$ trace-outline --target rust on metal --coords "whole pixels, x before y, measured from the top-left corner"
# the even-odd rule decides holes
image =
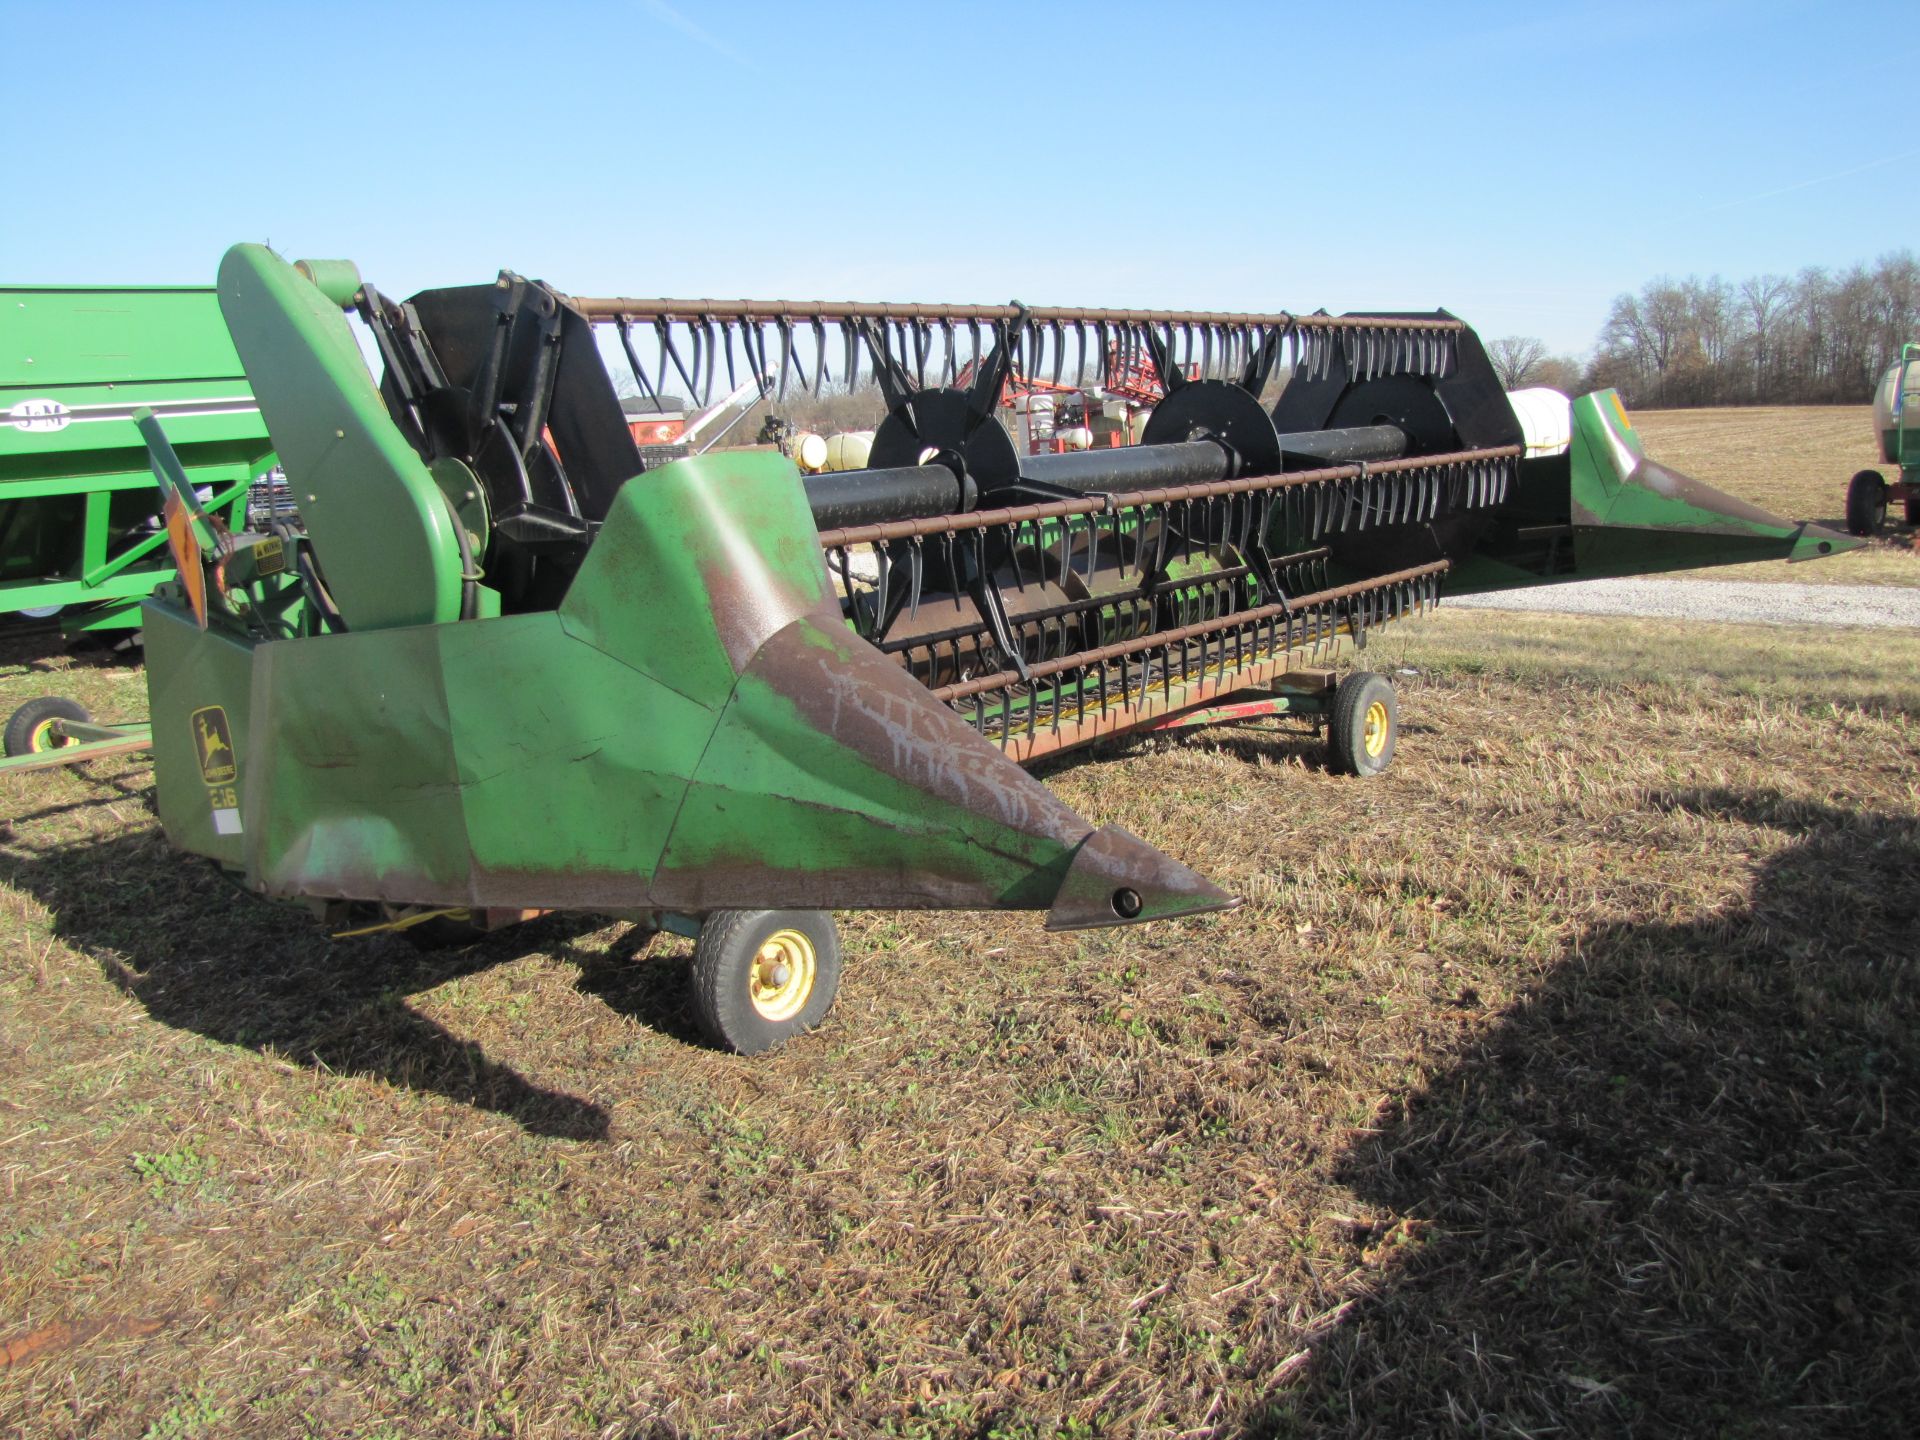
[[[1490,448],[1236,479],[1102,496],[833,529],[819,533],[822,548],[831,549],[1075,516],[1105,513],[1114,508],[1134,508],[1309,486],[1358,478],[1518,458],[1524,451],[1516,445]]]
[[[1029,666],[1025,677],[1009,670],[945,686],[933,691],[934,698],[947,702],[1029,680],[1041,680],[1068,670],[1124,658],[1148,650],[1206,636],[1231,628],[1278,618],[1400,583],[1442,574],[1450,568],[1450,561],[1439,560],[1373,578],[1159,632]]]

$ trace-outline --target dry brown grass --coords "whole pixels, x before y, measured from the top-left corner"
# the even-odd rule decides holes
[[[1794,520],[1811,520],[1845,532],[1844,503],[1848,481],[1859,469],[1878,468],[1889,479],[1897,478],[1897,468],[1881,465],[1867,406],[1726,408],[1632,412],[1648,453],[1674,468]],[[1920,585],[1920,554],[1913,549],[1914,534],[1894,506],[1889,525],[1865,548],[1818,562],[1789,566],[1767,563],[1715,568],[1691,573],[1718,579],[1853,584]]]
[[[1256,729],[1133,743],[1055,769],[1049,781],[1089,816],[1128,825],[1250,898],[1231,917],[1052,938],[1030,916],[851,916],[843,1000],[825,1030],[773,1057],[744,1062],[691,1045],[684,944],[561,920],[434,955],[389,938],[332,945],[301,915],[264,906],[167,850],[148,813],[144,762],[8,780],[0,803],[0,1329],[0,1428],[19,1435],[942,1435],[1887,1434],[1920,1405],[1914,933],[1920,849],[1912,654],[1898,649],[1812,700],[1685,672],[1568,680],[1552,661],[1594,646],[1562,628],[1518,656],[1472,647],[1482,617],[1369,653],[1414,662],[1401,760],[1376,783],[1335,779],[1306,740]],[[13,664],[0,675],[0,705],[52,687],[80,691],[101,711],[138,712],[138,674],[104,667],[47,676]],[[1707,653],[1759,676],[1773,663],[1729,631]]]

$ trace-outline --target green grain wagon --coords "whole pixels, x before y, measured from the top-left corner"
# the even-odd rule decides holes
[[[240,529],[249,491],[276,464],[270,441],[211,287],[13,285],[0,287],[0,614],[60,614],[68,631],[137,627],[140,601],[158,584],[174,577],[144,442],[130,417],[143,407],[162,417],[193,483],[209,510],[225,513]]]

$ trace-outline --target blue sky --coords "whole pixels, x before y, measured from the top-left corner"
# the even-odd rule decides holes
[[[228,243],[265,239],[289,256],[346,255],[389,294],[489,278],[504,265],[576,293],[1000,301],[1238,309],[1452,308],[1487,335],[1534,333],[1565,352],[1588,349],[1613,296],[1657,276],[1832,268],[1920,242],[1920,137],[1898,117],[1920,89],[1920,10],[1908,5],[1623,0],[1602,4],[774,4],[748,0],[551,0],[536,6],[0,3],[0,32],[9,35],[0,129],[8,177],[0,217],[0,278],[16,282],[209,282]]]

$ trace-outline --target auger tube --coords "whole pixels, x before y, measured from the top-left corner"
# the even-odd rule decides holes
[[[1119,494],[1213,482],[1232,477],[1231,455],[1220,443],[1203,439],[1180,443],[1043,454],[1020,458],[1019,478],[1080,495],[1108,492]],[[818,526],[823,530],[960,513],[963,508],[961,483],[945,465],[929,465],[836,472],[806,478],[808,500]],[[1398,459],[1407,452],[1407,436],[1396,426],[1380,425],[1288,434],[1278,437],[1286,470]]]

